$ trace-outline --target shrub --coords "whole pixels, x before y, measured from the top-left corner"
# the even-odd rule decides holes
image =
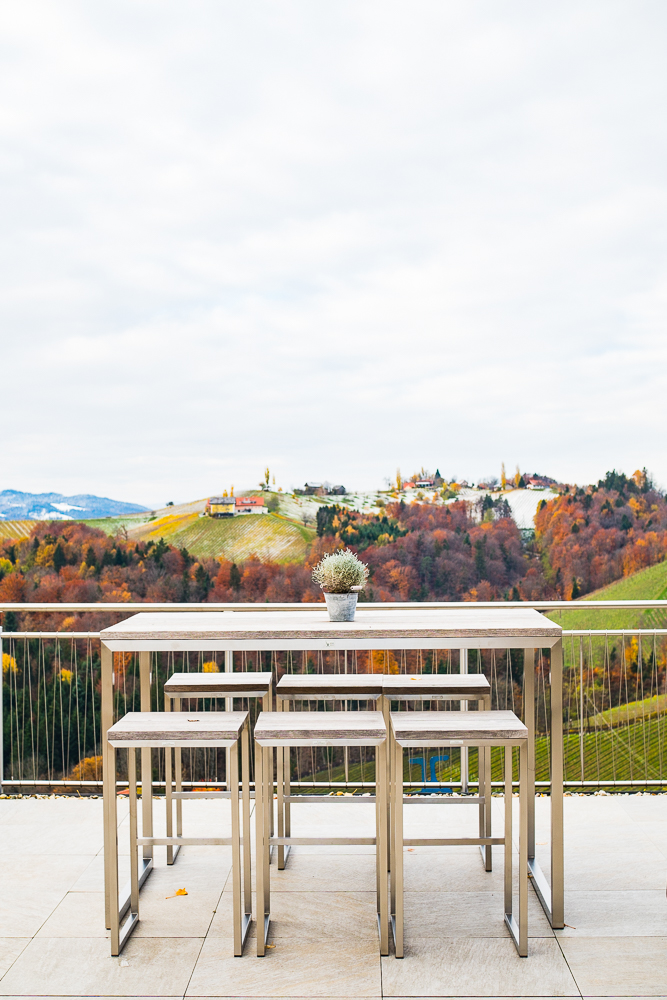
[[[369,568],[349,549],[325,555],[317,566],[313,569],[312,576],[313,581],[325,591],[331,593],[348,593],[355,589],[363,589],[368,578]]]

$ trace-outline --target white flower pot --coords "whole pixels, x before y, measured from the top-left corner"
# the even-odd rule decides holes
[[[324,595],[329,615],[330,621],[354,621],[358,597],[358,593],[325,593]]]

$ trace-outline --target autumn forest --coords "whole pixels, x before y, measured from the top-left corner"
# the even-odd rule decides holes
[[[175,549],[163,541],[143,543],[112,536],[76,522],[36,522],[29,538],[0,545],[0,602],[293,602],[321,600],[321,595],[311,579],[311,570],[323,553],[349,546],[371,567],[365,599],[375,601],[536,600],[544,597],[572,599],[601,587],[618,578],[663,560],[667,552],[667,501],[643,473],[627,477],[613,471],[596,485],[583,488],[563,488],[558,496],[539,503],[534,538],[524,540],[501,493],[471,504],[389,503],[381,515],[362,514],[334,505],[320,508],[316,536],[304,563],[281,565],[252,558],[238,564],[223,559],[196,559],[185,549]],[[100,626],[102,615],[60,616],[59,627],[68,630]],[[16,627],[20,616],[5,615],[4,628]],[[30,627],[40,627],[33,615]]]

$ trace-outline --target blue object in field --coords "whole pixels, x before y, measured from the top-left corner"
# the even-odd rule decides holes
[[[437,781],[436,770],[436,762],[445,762],[449,760],[449,756],[434,755],[429,759],[430,779],[433,783]],[[409,760],[409,765],[416,764],[420,764],[422,775],[422,780],[426,782],[426,774],[425,759],[422,757],[416,757]],[[427,794],[452,793],[452,788],[447,788],[438,789],[436,788],[429,788],[423,787],[418,794]]]

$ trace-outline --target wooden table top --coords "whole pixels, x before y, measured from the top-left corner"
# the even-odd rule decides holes
[[[239,739],[248,712],[129,712],[108,730],[108,741],[113,747],[166,746],[210,746],[223,747],[230,746]]]
[[[492,648],[551,646],[561,637],[562,629],[537,611],[528,608],[496,609],[481,608],[472,610],[377,610],[358,612],[354,622],[331,622],[326,611],[213,612],[140,613],[101,631],[101,639],[111,650],[189,650],[212,651],[220,649],[241,650],[393,649]]]
[[[528,739],[528,730],[512,711],[491,711],[469,712],[445,711],[443,712],[391,712],[391,724],[395,739],[401,746],[423,746],[479,740],[488,741],[496,739],[503,740]]]
[[[260,745],[275,746],[373,746],[383,743],[387,736],[387,728],[381,712],[261,712],[255,725],[254,738]]]
[[[175,697],[197,696],[206,697],[226,696],[241,697],[260,697],[265,695],[272,686],[272,672],[240,672],[194,673],[174,673],[164,685],[164,692]]]

